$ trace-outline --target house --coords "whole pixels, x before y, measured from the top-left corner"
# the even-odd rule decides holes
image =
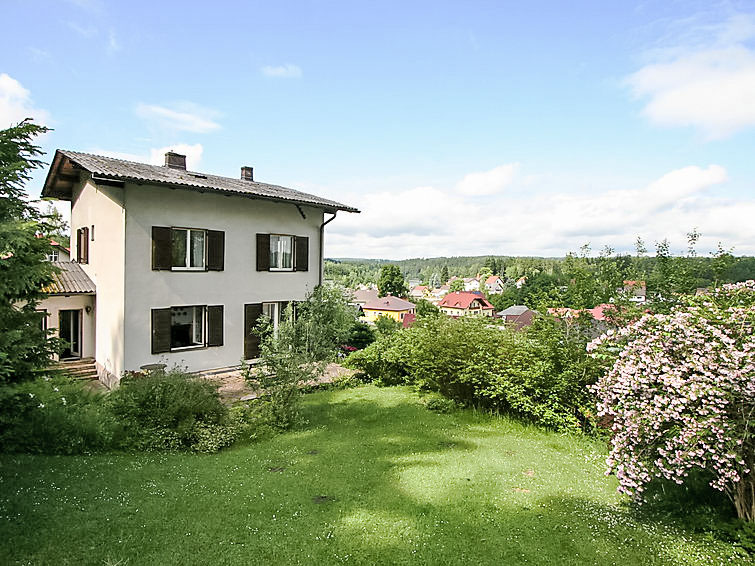
[[[491,294],[499,294],[503,292],[504,288],[504,282],[500,277],[495,275],[491,275],[485,280],[484,285],[487,292]]]
[[[70,262],[70,248],[66,247],[62,244],[51,238],[50,243],[52,248],[49,254],[47,255],[46,260],[52,262]]]
[[[465,291],[480,291],[480,281],[476,278],[463,278]]]
[[[71,345],[80,344],[80,349],[69,354],[93,357],[100,380],[110,386],[117,384],[123,372],[156,363],[184,366],[192,372],[237,365],[240,360],[258,357],[260,340],[252,331],[262,313],[270,316],[275,325],[288,302],[303,300],[322,280],[324,228],[339,211],[358,212],[355,208],[296,190],[254,181],[252,167],[241,167],[241,177],[236,179],[186,170],[186,156],[171,152],[166,153],[164,166],[157,166],[60,149],[54,155],[41,195],[71,202],[72,255],[76,266],[65,266],[59,277],[73,277],[83,285],[79,293],[65,281],[47,306],[50,324],[58,323],[59,333],[68,331]]]
[[[378,299],[378,289],[358,289],[353,292],[353,299],[352,303],[360,307],[364,306],[368,302]]]
[[[512,326],[518,330],[531,325],[533,320],[537,313],[534,311],[523,305],[514,305],[497,313],[497,316],[503,319],[506,324]]]
[[[414,299],[422,299],[426,297],[430,292],[429,287],[421,285],[415,285],[409,293],[409,296]]]
[[[516,280],[515,285],[517,289],[520,289],[526,284],[527,280],[527,276],[522,276]]]
[[[389,295],[384,297],[380,297],[363,305],[362,308],[365,320],[370,323],[375,323],[379,317],[383,316],[391,318],[398,322],[403,322],[406,316],[415,314],[415,305],[412,303],[394,296]]]
[[[640,304],[644,304],[646,301],[647,289],[645,281],[624,280],[623,283],[624,287],[620,290],[626,297],[627,295],[629,301]]]
[[[440,287],[431,290],[427,299],[430,302],[435,305],[436,305],[441,301],[444,296],[450,292],[450,285],[441,285]]]
[[[443,313],[453,317],[467,316],[472,315],[493,317],[494,308],[480,292],[455,291],[444,296],[438,306]]]

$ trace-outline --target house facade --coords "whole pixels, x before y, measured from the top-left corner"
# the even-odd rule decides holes
[[[469,316],[480,316],[493,317],[494,313],[494,308],[481,293],[477,292],[457,291],[446,294],[438,305],[439,309],[445,314],[452,317]]]
[[[123,372],[156,363],[185,366],[190,372],[236,365],[243,359],[257,358],[259,342],[252,330],[263,313],[278,321],[288,302],[302,300],[322,281],[323,229],[338,211],[359,212],[352,207],[282,187],[254,181],[251,168],[243,167],[240,180],[186,171],[185,156],[168,152],[165,166],[154,166],[76,152],[57,150],[42,195],[71,201],[72,256],[96,287],[94,298],[93,354],[100,379],[110,386],[118,382]]]
[[[414,315],[415,311],[415,305],[408,301],[390,295],[372,300],[363,305],[362,309],[365,321],[369,323],[375,323],[381,316],[390,318],[398,322],[403,322],[407,315]]]
[[[504,289],[504,282],[500,277],[495,275],[491,275],[484,281],[485,289],[488,293],[493,294],[498,294],[503,293]]]

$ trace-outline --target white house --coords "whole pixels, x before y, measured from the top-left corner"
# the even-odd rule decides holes
[[[68,316],[69,335],[78,333],[79,355],[94,357],[99,378],[108,385],[116,384],[124,371],[155,363],[176,364],[194,371],[231,366],[258,355],[258,340],[251,330],[263,312],[277,321],[287,302],[301,300],[322,281],[323,239],[325,225],[340,211],[360,212],[352,207],[287,188],[254,181],[252,167],[242,167],[239,179],[187,171],[185,156],[169,152],[163,167],[70,151],[57,150],[41,195],[71,201],[72,256],[93,287],[86,305],[80,295],[64,297],[70,289],[62,288],[54,304],[46,304],[51,324]]]
[[[499,294],[503,292],[504,288],[504,282],[500,277],[495,275],[491,275],[486,279],[484,284],[487,292],[491,294]]]

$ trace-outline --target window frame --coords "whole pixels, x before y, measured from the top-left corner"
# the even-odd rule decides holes
[[[176,231],[186,231],[186,242],[185,255],[184,259],[187,265],[185,266],[178,266],[174,265],[173,251],[171,251],[171,271],[207,271],[207,230],[205,229],[186,227],[174,227],[170,227],[171,233],[171,250],[173,250],[173,236]],[[202,266],[190,266],[192,247],[191,248],[192,240],[191,238],[192,232],[203,233],[202,240],[203,240],[202,251]]]
[[[46,260],[51,262],[55,262],[59,261],[60,253],[58,248],[54,247],[51,251],[51,252],[47,254],[46,259]]]
[[[282,271],[284,272],[295,271],[295,248],[296,238],[294,235],[286,234],[270,234],[269,271]],[[283,241],[283,238],[287,238],[290,243],[290,250],[289,255],[290,263],[290,267],[279,267],[273,265],[273,240],[275,237],[278,241],[278,249],[277,251],[279,260],[283,258],[283,254],[280,248],[280,242]]]
[[[187,305],[183,306],[171,306],[171,327],[170,348],[170,352],[176,352],[207,348],[208,335],[207,322],[207,305]],[[193,344],[186,346],[173,347],[173,334],[172,336],[173,323],[172,318],[174,309],[194,309],[195,314],[197,309],[201,309],[201,327],[202,339],[200,344]],[[194,328],[192,328],[192,333],[194,332]]]

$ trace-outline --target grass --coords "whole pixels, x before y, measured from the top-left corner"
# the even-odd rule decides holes
[[[559,564],[638,565],[645,564],[744,564],[750,561],[731,546],[682,531],[669,524],[638,518],[615,492],[616,480],[603,476],[604,447],[587,439],[553,434],[509,420],[463,411],[440,415],[426,410],[409,389],[366,386],[355,389],[314,393],[305,398],[305,415],[309,422],[299,430],[213,455],[167,454],[118,454],[70,457],[0,456],[0,564],[200,565],[209,564]]]

